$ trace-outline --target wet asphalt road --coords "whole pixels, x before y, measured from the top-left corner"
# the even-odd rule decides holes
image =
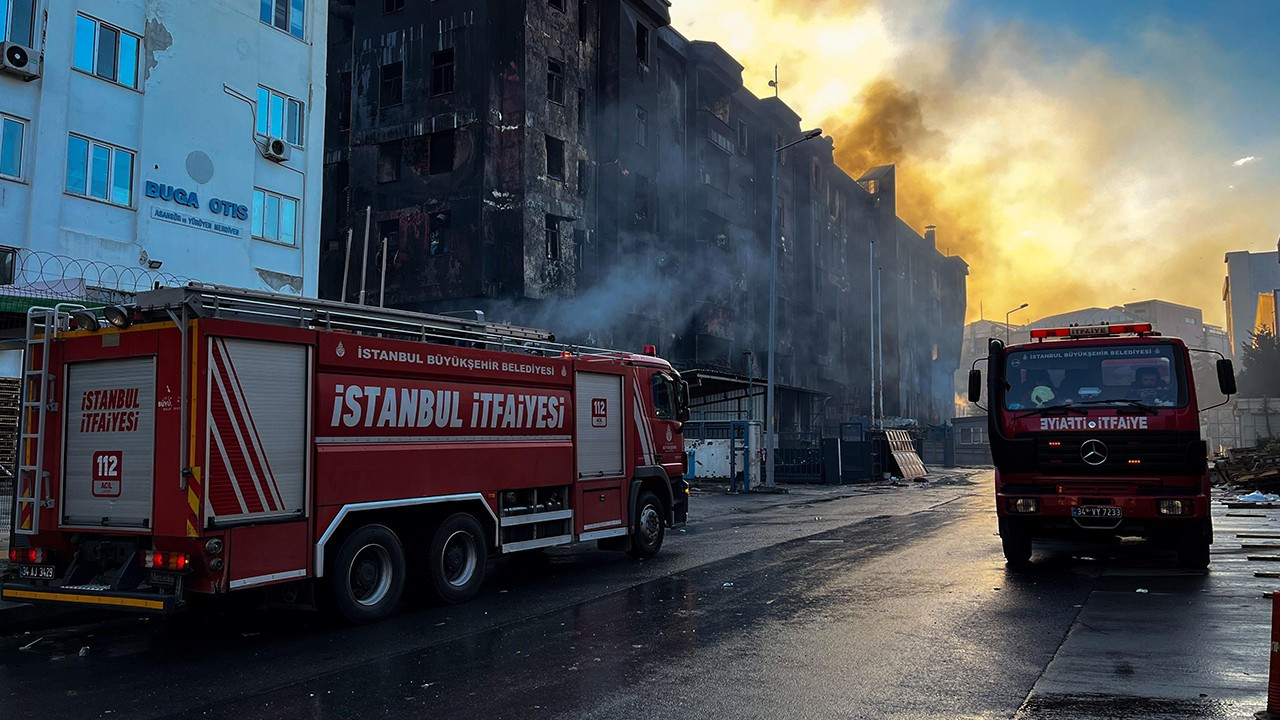
[[[694,518],[685,532],[671,534],[661,556],[645,563],[594,550],[564,550],[530,558],[507,558],[495,567],[479,599],[452,609],[409,605],[394,619],[373,627],[338,627],[313,614],[289,612],[189,616],[149,621],[124,618],[0,639],[0,718],[354,718],[358,717],[541,718],[693,717],[706,718],[930,718],[1249,717],[1264,705],[1268,605],[1255,578],[1233,533],[1266,529],[1277,517],[1220,517],[1213,571],[1208,576],[1174,571],[1169,560],[1127,543],[1094,561],[1050,550],[1027,573],[1008,572],[1000,556],[989,492],[990,474],[931,487],[800,490],[788,496],[696,496]]]

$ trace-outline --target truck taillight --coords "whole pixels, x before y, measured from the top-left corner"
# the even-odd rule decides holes
[[[9,562],[16,564],[38,564],[46,562],[48,555],[44,549],[36,548],[11,548],[9,552]]]
[[[159,551],[147,550],[142,553],[143,564],[146,568],[159,570],[184,571],[190,569],[190,558],[188,554],[168,551]]]

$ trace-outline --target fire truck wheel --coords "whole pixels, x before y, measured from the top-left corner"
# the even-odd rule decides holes
[[[1026,529],[1011,522],[1006,522],[1002,520],[999,527],[1003,552],[1008,565],[1015,568],[1024,567],[1029,564],[1032,553],[1032,541],[1031,534]]]
[[[1185,532],[1180,539],[1178,550],[1178,557],[1179,565],[1185,569],[1202,570],[1208,567],[1210,560],[1210,533],[1203,526],[1198,524],[1195,529]]]
[[[645,558],[657,555],[663,542],[665,531],[663,519],[664,512],[662,503],[655,494],[646,491],[638,497],[629,553],[632,557]]]
[[[404,588],[406,563],[401,543],[390,529],[381,525],[368,525],[355,531],[342,544],[330,575],[330,591],[335,609],[346,620],[359,624],[376,622],[385,619],[395,610]]]
[[[473,516],[467,513],[456,513],[443,521],[436,530],[431,541],[428,571],[433,594],[441,601],[452,604],[464,602],[475,596],[479,590],[483,581],[487,559],[487,547],[483,528]]]

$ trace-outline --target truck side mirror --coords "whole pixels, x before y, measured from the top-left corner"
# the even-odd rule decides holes
[[[690,412],[689,385],[687,381],[680,380],[677,385],[677,419],[680,423],[684,423],[688,421],[690,417]]]
[[[968,396],[970,402],[977,403],[981,398],[982,382],[981,369],[974,368],[970,371],[968,379]]]
[[[1224,395],[1228,396],[1236,394],[1237,390],[1232,361],[1228,359],[1219,359],[1216,364],[1216,368],[1220,392]]]

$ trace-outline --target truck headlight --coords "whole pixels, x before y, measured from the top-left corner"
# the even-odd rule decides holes
[[[1163,499],[1158,501],[1158,513],[1161,515],[1181,515],[1190,514],[1193,510],[1193,503],[1189,500]]]
[[[1034,498],[1015,498],[1008,500],[1008,511],[1015,513],[1033,513],[1038,512],[1038,499]]]

